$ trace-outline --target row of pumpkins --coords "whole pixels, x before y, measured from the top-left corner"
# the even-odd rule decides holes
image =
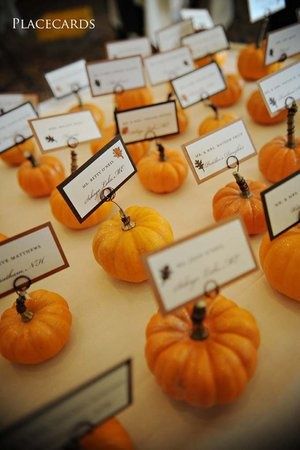
[[[260,338],[256,321],[250,313],[219,294],[194,305],[188,305],[164,316],[157,312],[147,325],[145,352],[148,366],[165,392],[174,399],[183,400],[192,405],[205,407],[232,402],[241,394],[255,371]],[[79,224],[55,186],[65,178],[64,169],[59,159],[45,154],[38,159],[34,155],[33,140],[28,140],[2,155],[4,162],[13,165],[21,165],[18,172],[19,185],[32,197],[50,196],[51,211],[59,222],[72,229],[82,229],[101,223],[93,240],[93,252],[97,261],[109,275],[118,279],[136,283],[143,282],[147,278],[140,256],[173,242],[173,231],[168,221],[152,208],[132,206],[124,210],[118,205],[119,213],[108,220],[114,201],[106,202],[91,215],[83,224]],[[28,295],[20,294],[15,305],[3,313],[0,322],[0,351],[9,361],[26,364],[37,364],[54,356],[63,348],[69,338],[72,318],[66,301],[58,294],[38,289]],[[270,284],[280,292],[300,302],[300,228],[294,227],[271,242],[267,234],[263,238],[260,249],[260,262]],[[157,149],[146,155],[150,147],[149,141],[126,146],[137,166],[138,175],[144,187],[158,194],[171,192],[180,187],[188,173],[187,162],[179,151],[157,144]],[[213,199],[213,214],[216,221],[240,212],[245,222],[249,235],[261,233],[267,230],[259,193],[267,187],[263,183],[244,179],[238,172],[234,172],[236,182],[230,183],[216,193]],[[259,154],[259,167],[268,181],[275,182],[300,169],[300,141],[292,135],[290,125],[288,138],[279,137],[264,145]],[[81,440],[82,449],[134,449],[129,435],[114,417],[99,427],[94,427]],[[231,114],[220,114],[218,108],[230,106],[239,100],[242,90],[238,75],[227,75],[227,90],[210,98],[214,116],[206,118],[199,126],[200,136],[235,119]],[[238,64],[240,75],[247,80],[255,80],[278,68],[277,65],[264,67],[262,49],[249,46],[240,53]],[[247,103],[248,112],[256,123],[268,125],[286,120],[287,112],[283,111],[271,118],[258,91],[254,91]],[[152,103],[152,91],[147,87],[115,94],[116,107],[120,110]],[[71,111],[86,109],[91,110],[102,131],[102,138],[90,145],[94,154],[116,135],[114,123],[104,129],[104,113],[93,104],[80,104]],[[180,133],[184,133],[188,124],[187,114],[177,105]],[[76,152],[72,150],[72,171],[77,169]],[[288,112],[290,123],[296,111],[294,106]],[[196,62],[198,66],[210,62],[208,58]]]

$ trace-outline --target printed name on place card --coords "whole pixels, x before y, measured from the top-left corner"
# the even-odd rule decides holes
[[[265,64],[268,65],[287,58],[288,57],[298,54],[300,51],[300,22],[286,27],[268,33],[267,37],[267,41],[265,55]]]
[[[79,61],[72,63],[54,70],[45,74],[45,77],[53,93],[56,98],[61,98],[76,92],[80,89],[84,88],[88,86],[88,79],[85,66],[85,60],[79,60]]]
[[[225,31],[222,25],[219,25],[215,27],[208,30],[198,32],[182,38],[182,45],[188,46],[191,50],[193,59],[201,58],[206,56],[229,48],[229,43],[227,39]]]
[[[108,59],[122,58],[127,57],[135,56],[139,55],[143,58],[151,55],[152,52],[150,40],[146,37],[142,37],[140,38],[123,40],[110,42],[106,43],[106,50]]]

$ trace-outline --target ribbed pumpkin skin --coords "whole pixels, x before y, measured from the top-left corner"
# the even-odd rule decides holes
[[[22,163],[26,161],[26,157],[24,155],[25,153],[29,153],[34,154],[35,149],[34,142],[34,138],[30,138],[22,143],[16,145],[11,149],[1,154],[1,158],[7,165],[12,166],[18,166],[22,164]]]
[[[114,123],[113,123],[104,129],[102,133],[102,137],[98,140],[91,142],[91,150],[94,155],[97,152],[107,144],[116,134],[116,127]],[[134,163],[137,164],[143,156],[147,153],[150,146],[150,141],[144,141],[131,144],[126,144],[126,147]]]
[[[287,111],[285,110],[280,111],[279,113],[272,117],[270,116],[259,91],[255,90],[249,97],[246,104],[247,110],[250,116],[254,122],[263,125],[272,125],[280,123],[286,120],[287,115]]]
[[[185,158],[179,151],[166,148],[165,151],[165,161],[160,161],[158,152],[154,151],[148,156],[144,157],[137,166],[139,178],[144,187],[154,193],[161,194],[173,192],[181,186],[186,178],[188,173],[188,166]]]
[[[234,74],[227,74],[226,77],[226,82],[227,86],[226,90],[225,90],[210,97],[211,102],[218,107],[228,107],[236,103],[240,99],[242,92],[242,88],[240,80],[238,76]]]
[[[18,181],[21,188],[29,195],[36,198],[49,196],[55,187],[64,180],[65,176],[64,168],[60,160],[52,156],[44,155],[39,158],[38,167],[32,167],[31,162],[25,161],[20,167],[18,171]]]
[[[259,252],[260,263],[265,274],[267,280],[272,287],[281,293],[294,300],[300,301],[300,226],[295,226],[270,242],[269,234],[265,234],[262,240]]]
[[[151,208],[136,206],[131,206],[125,210],[125,214],[129,216],[136,226],[130,230],[126,231],[122,230],[119,213],[100,225],[94,238],[92,247],[95,259],[110,276],[125,281],[137,283],[144,281],[148,278],[140,255],[142,255],[163,247],[173,241],[173,233],[170,224],[158,212]]]
[[[99,426],[93,429],[83,437],[80,441],[80,449],[85,450],[134,450],[134,446],[128,433],[117,419],[113,418]]]
[[[258,48],[253,44],[248,45],[240,51],[237,62],[238,70],[243,79],[250,81],[255,81],[267,75],[276,71],[281,67],[281,63],[275,63],[268,66],[264,65],[264,48]]]
[[[53,216],[62,224],[69,228],[76,230],[80,230],[89,228],[94,226],[98,224],[107,218],[111,211],[112,207],[111,203],[107,202],[104,203],[96,210],[83,222],[79,223],[77,219],[60,193],[56,188],[52,192],[50,199],[50,205]]]
[[[239,307],[233,302],[220,295],[208,303],[207,312],[204,324],[208,331],[209,335],[207,339],[200,341],[193,340],[190,336],[193,328],[191,319],[192,305],[184,307],[164,316],[158,313],[153,316],[147,326],[145,355],[150,370],[165,393],[176,400],[182,400],[194,406],[209,407],[219,404],[224,404],[232,402],[242,393],[255,372],[257,361],[257,351],[260,341],[259,331],[254,318],[249,312]]]
[[[282,136],[283,137],[276,137],[262,147],[258,155],[259,168],[267,180],[271,182],[275,182],[279,181],[300,169],[300,138],[296,138],[296,147],[291,149],[287,147],[287,142],[286,138]]]
[[[228,113],[219,113],[219,118],[215,118],[217,117],[211,115],[207,117],[201,122],[199,126],[198,131],[199,136],[205,135],[206,134],[216,129],[224,126],[232,122],[237,118],[234,114]]]
[[[105,119],[105,115],[103,111],[97,106],[93,104],[89,103],[84,103],[81,105],[77,105],[73,107],[70,108],[69,113],[76,112],[86,111],[90,111],[92,114],[99,128],[101,129],[104,127]]]
[[[56,293],[44,290],[38,290],[30,293],[29,297],[25,304],[28,310],[34,313],[33,319],[28,322],[23,322],[14,305],[2,314],[0,322],[0,351],[3,356],[12,362],[23,364],[38,364],[51,358],[57,354],[65,345],[69,338],[72,318],[67,302],[61,296]]]
[[[115,94],[115,100],[116,108],[119,110],[129,109],[152,104],[153,100],[153,96],[151,90],[147,87],[142,87],[144,88],[139,88],[121,92]]]
[[[260,192],[268,187],[264,184],[257,181],[247,180],[248,185],[252,196],[249,198],[243,198],[240,194],[240,190],[236,182],[232,182],[223,187],[214,195],[212,204],[213,210],[213,216],[216,221],[231,217],[237,214],[241,215],[243,219],[249,235],[253,235],[262,233],[266,231],[266,224],[260,194]]]

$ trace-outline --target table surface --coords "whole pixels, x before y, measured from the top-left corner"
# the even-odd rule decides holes
[[[157,307],[151,288],[147,282],[138,285],[117,281],[109,277],[94,260],[91,245],[97,227],[82,231],[72,231],[59,224],[51,215],[48,199],[32,199],[21,190],[16,179],[17,169],[8,167],[0,162],[1,187],[0,196],[0,232],[11,236],[50,220],[58,236],[70,264],[69,268],[34,284],[35,289],[43,288],[57,292],[67,299],[73,316],[72,335],[66,347],[52,360],[36,366],[15,365],[0,357],[0,427],[5,427],[124,359],[133,358],[134,403],[118,416],[129,432],[137,448],[145,450],[191,450],[195,449],[208,450],[226,448],[226,444],[243,440],[243,445],[235,448],[246,448],[252,437],[260,432],[267,433],[285,424],[296,423],[299,404],[300,342],[299,337],[300,305],[275,292],[267,283],[261,269],[222,289],[222,293],[253,313],[262,332],[257,371],[244,393],[234,404],[205,410],[191,407],[168,398],[156,383],[146,364],[144,353],[146,325]],[[172,225],[176,240],[212,224],[212,197],[217,190],[232,180],[231,171],[226,171],[198,186],[191,172],[183,186],[176,192],[165,195],[152,194],[142,187],[136,175],[117,192],[117,201],[124,207],[134,204],[154,207],[167,218]],[[285,134],[286,124],[264,127],[254,124],[247,113],[245,103],[249,93],[256,89],[256,83],[245,83],[242,101],[229,109],[243,119],[258,151],[262,145],[277,135]],[[200,103],[186,109],[190,123],[186,133],[163,141],[175,148],[195,138],[198,124],[210,112]],[[64,112],[74,103],[74,99],[68,98],[60,101],[52,99],[41,104],[41,115]],[[241,164],[240,170],[246,177],[264,181],[259,171],[256,156]],[[113,115],[113,98],[109,95],[90,100],[105,110],[107,124],[111,122]],[[164,84],[153,88],[156,101],[164,101],[169,86]],[[92,155],[86,143],[78,151],[79,164],[83,163]],[[232,49],[225,65],[225,72],[235,71],[235,54]],[[16,296],[10,295],[0,300],[0,313],[11,305]],[[68,170],[70,163],[68,150],[56,151]],[[261,236],[251,238],[254,254],[258,255]],[[88,100],[87,91],[83,99]]]

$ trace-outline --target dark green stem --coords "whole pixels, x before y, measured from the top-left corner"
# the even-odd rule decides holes
[[[165,151],[164,146],[160,143],[155,144],[157,145],[157,149],[159,153],[159,161],[164,162],[166,159],[165,155]]]
[[[209,337],[208,336],[209,334],[207,329],[204,325],[204,320],[206,316],[206,305],[204,301],[200,301],[194,306],[191,318],[193,323],[193,329],[191,335],[191,339],[196,340],[204,340]]]
[[[16,309],[19,315],[20,314],[23,322],[28,322],[33,318],[33,314],[31,311],[27,310],[25,303],[26,299],[26,296],[25,295],[20,293],[16,301]]]
[[[242,197],[246,198],[250,198],[252,194],[251,193],[248,185],[244,177],[237,172],[233,172],[233,175],[240,189]]]
[[[31,162],[32,167],[38,167],[39,164],[38,163],[34,155],[32,154],[30,154],[26,156],[26,159]]]

